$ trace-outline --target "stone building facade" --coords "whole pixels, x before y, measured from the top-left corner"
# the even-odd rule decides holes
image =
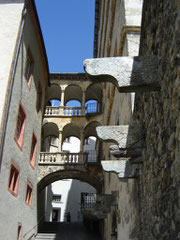
[[[36,227],[41,215],[37,216],[37,201],[36,190],[40,191],[46,186],[56,180],[74,178],[87,182],[94,186],[99,194],[100,214],[95,216],[100,220],[102,240],[114,239],[132,240],[180,240],[180,195],[179,184],[180,180],[179,145],[179,119],[180,41],[180,4],[179,0],[164,1],[136,0],[96,0],[96,11],[94,53],[94,59],[86,60],[84,64],[86,74],[55,74],[51,75],[52,86],[48,88],[48,66],[34,1],[24,5],[24,1],[6,1],[0,0],[0,24],[2,36],[0,46],[1,80],[0,97],[2,103],[0,107],[0,128],[1,138],[0,159],[1,163],[0,182],[1,187],[0,192],[1,212],[0,235],[1,239],[33,239],[37,231]],[[85,139],[91,135],[98,137],[104,142],[100,145],[101,153],[98,157],[102,165],[89,165],[84,162],[82,157],[84,153],[80,153],[73,163],[68,154],[64,155],[61,151],[63,142],[71,133],[81,139],[81,150]],[[87,116],[85,108],[85,101],[91,99],[90,94],[94,94],[102,105],[101,112],[93,116]],[[43,140],[52,133],[59,140],[57,150],[50,154],[43,151]],[[72,98],[72,92],[81,103],[81,109],[69,109],[63,104]],[[61,97],[61,107],[53,108],[47,104],[49,100]],[[43,212],[44,207],[39,197],[39,210]],[[42,113],[45,113],[42,126]],[[87,81],[86,76],[95,83]],[[39,162],[36,159],[40,152]],[[88,214],[95,215],[95,211]],[[11,231],[8,230],[11,222]]]
[[[26,2],[22,1],[0,1],[1,23],[1,55],[0,59],[1,71],[1,86],[0,90],[1,100],[1,112],[0,116],[1,132],[1,153],[0,158],[1,162],[0,179],[0,210],[1,214],[0,229],[0,239],[29,239],[37,232],[37,198],[36,194],[37,188],[37,181],[38,157],[41,144],[41,131],[42,115],[44,107],[45,90],[48,85],[48,67],[44,45],[35,6],[33,1]]]
[[[100,60],[107,57],[128,56],[138,56],[139,52],[141,18],[142,6],[143,2],[138,0],[130,1],[115,1],[96,1],[96,21],[94,49],[94,57],[96,57]],[[118,174],[113,170],[104,171],[104,194],[112,194],[113,192],[117,192],[116,206],[111,207],[111,211],[104,220],[104,230],[101,238],[108,240],[113,239],[136,239],[134,237],[135,227],[137,219],[137,181],[133,179],[123,178],[119,179]],[[128,93],[119,93],[118,88],[112,83],[106,81],[103,85],[103,100],[106,104],[103,115],[103,125],[110,126],[128,125],[132,121],[134,106],[134,100],[135,94],[134,92]],[[110,152],[109,148],[113,143],[103,143],[103,162],[111,164],[115,164],[120,166],[121,160],[118,161]],[[85,62],[85,70],[89,76],[90,74],[86,68],[86,60]],[[100,75],[100,81],[103,81],[103,76]]]
[[[119,190],[118,206],[114,209],[115,215],[113,219],[113,208],[110,215],[105,221],[105,239],[172,239],[180,240],[179,221],[179,121],[179,86],[180,74],[179,69],[180,65],[179,58],[180,47],[179,42],[180,6],[179,1],[151,1],[145,0],[143,4],[141,33],[139,57],[140,69],[141,74],[138,74],[137,63],[134,62],[130,78],[128,91],[131,92],[135,91],[134,111],[130,114],[127,122],[118,121],[121,125],[128,124],[127,142],[124,146],[121,141],[116,137],[118,128],[113,127],[100,129],[98,136],[105,140],[113,140],[119,143],[118,147],[110,147],[112,153],[119,161],[123,161],[122,156],[127,157],[132,164],[137,163],[137,167],[138,173],[135,180],[120,179],[112,171],[118,171],[113,165],[112,159],[104,169],[110,173],[105,175],[105,191]],[[134,7],[135,1],[96,1],[97,5],[100,9],[99,13],[100,19],[96,26],[96,39],[95,44],[97,44],[95,51],[100,59],[89,61],[85,61],[85,69],[89,77],[95,81],[113,81],[120,92],[125,90],[123,81],[116,73],[115,69],[111,63],[116,60],[110,59],[105,60],[103,57],[112,56],[116,56],[113,51],[109,54],[110,49],[114,45],[112,39],[116,39],[115,34],[109,35],[108,30],[108,26],[113,26],[111,33],[117,32],[119,28],[115,28],[112,17],[119,13],[117,9],[118,4],[122,4],[126,7],[128,3]],[[133,136],[130,129],[137,128],[141,125],[141,137],[138,141],[144,141],[141,144],[141,151],[135,157],[135,153],[139,146],[135,147],[131,153],[128,145]],[[156,67],[151,69],[146,75],[143,68],[143,62],[146,58],[150,63],[145,67],[150,69],[153,65]],[[110,120],[106,125],[114,125],[116,122],[112,120],[116,115],[110,114]],[[134,89],[134,78],[137,73],[140,80]],[[125,8],[125,14],[133,13],[132,20],[135,10],[130,8],[129,11]],[[116,64],[119,69],[117,72],[123,72],[123,66]],[[115,234],[112,234],[113,220],[115,223]],[[123,115],[124,111],[121,105],[119,115]],[[105,159],[112,156],[105,151]],[[106,21],[103,28],[101,19],[105,19]],[[108,84],[105,82],[105,88],[108,93]],[[120,101],[115,108],[118,109],[122,102]],[[151,79],[149,83],[145,82],[149,76]],[[123,125],[118,135],[123,133]],[[112,101],[115,105],[115,96]],[[102,131],[107,131],[106,136]],[[103,38],[103,32],[107,39]],[[125,51],[123,55],[129,55]],[[126,108],[126,114],[130,111]],[[152,81],[155,81],[152,88]],[[122,94],[117,92],[117,96]],[[133,61],[137,61],[135,57]],[[111,68],[107,71],[107,67]],[[113,36],[110,41],[110,36]]]

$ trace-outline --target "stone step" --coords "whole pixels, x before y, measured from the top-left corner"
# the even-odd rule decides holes
[[[56,238],[56,234],[44,233],[40,233],[36,236],[36,240],[55,240]]]

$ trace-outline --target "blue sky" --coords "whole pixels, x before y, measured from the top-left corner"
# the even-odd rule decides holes
[[[87,58],[92,58],[93,56],[94,27],[95,0],[35,0],[40,22],[43,35],[49,63],[50,72],[84,72],[83,65],[83,60]]]

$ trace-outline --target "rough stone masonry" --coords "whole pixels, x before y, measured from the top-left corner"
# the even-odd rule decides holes
[[[136,227],[139,231],[139,239],[154,240],[154,239],[163,240],[180,240],[180,1],[178,0],[145,0],[144,4],[142,26],[141,38],[140,55],[154,55],[159,57],[160,61],[159,75],[161,76],[161,90],[157,92],[136,93],[134,118],[143,124],[145,129],[145,138],[146,146],[143,152],[143,165],[140,166],[139,191],[139,216],[140,224]]]

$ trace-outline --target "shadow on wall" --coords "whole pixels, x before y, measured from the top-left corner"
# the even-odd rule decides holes
[[[47,211],[47,208],[48,204],[51,204],[50,199],[52,199],[53,194],[52,190],[51,185],[48,185],[47,187],[42,190],[43,191],[38,192],[37,205],[38,207],[37,208],[38,214],[37,212],[38,220],[39,225],[43,224],[43,222],[48,221],[46,220],[50,219],[50,212]],[[50,196],[48,199],[48,195]]]
[[[66,207],[66,221],[69,222],[69,220],[73,222],[79,222],[83,221],[83,218],[81,212],[81,194],[82,192],[91,193],[96,193],[96,189],[90,185],[84,182],[82,182],[78,180],[72,180],[72,182],[70,190],[68,194],[67,202]]]

